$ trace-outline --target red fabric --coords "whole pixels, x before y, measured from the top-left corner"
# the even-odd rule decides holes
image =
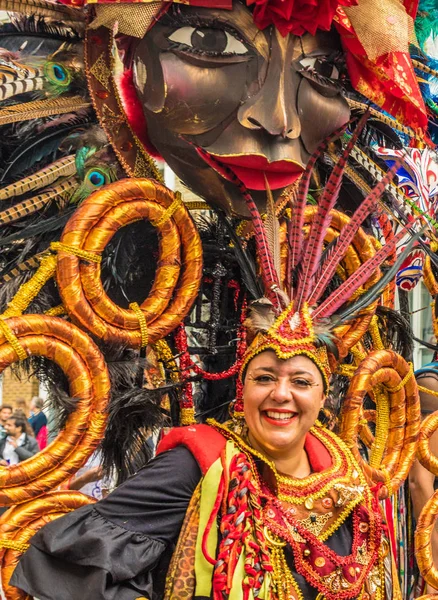
[[[187,447],[196,459],[203,474],[207,472],[210,466],[217,460],[226,444],[226,440],[224,436],[208,425],[199,424],[190,426],[174,428],[159,442],[157,449],[157,454],[161,453],[181,445]]]
[[[40,450],[44,449],[47,445],[48,437],[47,425],[43,425],[36,436],[36,439],[38,443]]]
[[[365,51],[344,11],[338,7],[334,22],[340,36],[346,56],[346,62],[351,82],[354,88],[397,119],[402,123],[411,127],[416,130],[427,128],[428,122],[427,113],[417,81],[414,69],[408,53],[394,52],[381,56],[373,62],[368,59]],[[408,12],[414,11],[416,0],[406,0],[411,2],[407,8]]]
[[[308,32],[312,35],[315,35],[317,30],[330,30],[338,5],[349,6],[357,5],[357,0],[265,0],[247,0],[247,6],[254,5],[254,9],[253,18],[255,23],[261,30],[272,24],[278,29],[283,36],[291,33],[295,35],[302,35]]]
[[[157,449],[157,454],[167,451],[179,445],[183,445],[188,448],[196,459],[200,467],[203,474],[205,474],[209,468],[220,455],[226,443],[224,436],[208,425],[200,425],[174,428],[159,442]],[[329,452],[320,440],[310,433],[306,435],[305,448],[313,472],[321,472],[328,469],[332,466],[332,459]]]
[[[119,82],[119,88],[124,109],[131,127],[135,134],[146,148],[147,152],[155,158],[163,160],[160,154],[150,141],[147,135],[147,126],[142,105],[138,97],[133,81],[133,74],[131,69],[122,72]]]
[[[310,433],[307,433],[304,447],[307,454],[313,472],[321,472],[330,468],[333,465],[331,456],[329,452],[322,442]]]

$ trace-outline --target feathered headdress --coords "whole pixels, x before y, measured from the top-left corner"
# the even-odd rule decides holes
[[[332,171],[311,218],[306,220],[306,203],[312,169],[318,155],[329,142],[324,143],[311,159],[301,182],[289,226],[288,247],[290,271],[286,280],[290,282],[290,287],[281,294],[276,293],[277,283],[272,276],[273,262],[262,222],[255,218],[260,259],[266,290],[268,297],[253,303],[246,325],[249,333],[253,340],[243,357],[240,374],[242,379],[251,359],[265,350],[273,350],[280,359],[288,359],[297,355],[304,355],[311,359],[321,372],[326,393],[332,371],[336,364],[339,352],[343,355],[365,332],[358,326],[359,338],[350,336],[348,343],[344,335],[346,325],[356,319],[356,324],[365,318],[365,329],[376,309],[378,297],[394,276],[401,262],[419,235],[414,236],[389,270],[383,275],[379,267],[394,250],[397,244],[406,234],[405,228],[377,252],[371,251],[361,265],[345,277],[343,282],[331,292],[328,286],[339,269],[346,270],[342,265],[345,257],[358,236],[365,240],[368,236],[361,230],[361,225],[370,213],[376,209],[378,200],[394,176],[399,164],[394,165],[368,195],[351,218],[345,217],[339,235],[327,244],[327,234],[338,212],[333,210],[339,194],[343,174],[349,155],[366,121],[365,115],[357,126],[337,164]],[[240,400],[235,410],[240,412],[242,408]],[[285,296],[290,300],[285,308]]]

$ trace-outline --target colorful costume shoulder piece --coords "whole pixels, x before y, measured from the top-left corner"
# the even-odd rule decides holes
[[[187,447],[196,459],[200,467],[203,474],[205,474],[212,464],[220,455],[225,445],[226,440],[222,434],[216,430],[206,425],[192,425],[188,426],[172,429],[160,442],[157,448],[157,455],[180,445]]]

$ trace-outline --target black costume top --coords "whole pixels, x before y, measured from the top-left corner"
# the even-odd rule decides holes
[[[105,499],[96,504],[83,507],[46,525],[31,539],[31,546],[21,559],[11,579],[11,584],[42,600],[158,600],[163,597],[166,573],[191,497],[202,476],[200,467],[190,451],[181,445],[159,455]],[[347,556],[352,550],[352,523],[350,515],[345,521],[324,543],[341,556]],[[292,552],[286,547],[285,555],[288,565],[306,600],[314,600],[319,593],[294,569]]]

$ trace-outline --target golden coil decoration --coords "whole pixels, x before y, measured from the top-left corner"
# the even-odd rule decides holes
[[[378,300],[360,312],[362,313],[347,325],[339,326],[335,331],[340,357],[345,357],[351,347],[358,343],[367,330],[377,307]],[[375,249],[372,242],[372,238],[359,228],[341,263],[341,269],[337,271],[344,279],[356,272],[363,263],[375,254]],[[329,243],[342,234],[342,228],[346,226],[350,220],[348,216],[336,210],[331,210],[332,220],[325,237],[325,244]],[[304,229],[307,237],[309,227],[318,208],[311,206],[306,207]],[[370,278],[364,287],[358,290],[359,295],[377,282],[380,276],[380,271],[376,271]]]
[[[32,600],[25,592],[8,584],[21,556],[28,547],[30,538],[44,525],[78,508],[94,503],[94,499],[79,492],[65,491],[50,492],[42,497],[11,508],[0,519],[0,565],[1,581],[6,600]]]
[[[417,457],[422,466],[435,475],[438,476],[438,457],[433,454],[430,449],[430,440],[432,436],[438,429],[438,411],[435,411],[424,419],[421,425],[418,448],[417,453]],[[423,387],[421,391],[425,391],[430,394],[435,395],[432,390],[427,390]]]
[[[155,181],[146,179],[125,179],[112,184],[94,193],[82,203],[67,224],[58,247],[57,281],[63,304],[71,317],[83,328],[106,342],[116,343],[138,349],[146,341],[151,344],[164,337],[174,329],[188,313],[198,292],[202,274],[202,248],[199,234],[184,205],[171,191]],[[119,229],[134,222],[146,219],[156,226],[159,238],[159,258],[155,279],[149,296],[139,305],[145,322],[140,319],[138,309],[125,309],[115,304],[104,291],[101,280],[100,263],[94,259],[90,261],[77,255],[84,252],[92,257],[101,256],[106,246]]]
[[[421,416],[417,387],[411,366],[398,354],[390,350],[372,351],[359,365],[350,385],[342,410],[340,424],[340,435],[361,466],[370,485],[380,484],[379,497],[384,498],[396,492],[407,476],[414,460],[417,447]],[[389,419],[377,428],[379,438],[374,443],[385,447],[383,452],[381,448],[377,449],[379,455],[383,457],[379,467],[373,466],[365,462],[359,451],[357,442],[363,422],[362,406],[365,396],[379,387],[385,388],[389,402]],[[378,394],[375,399],[378,403],[380,399]]]
[[[53,442],[33,457],[16,465],[0,466],[0,506],[6,506],[26,502],[30,498],[39,496],[57,486],[83,466],[96,447],[104,434],[106,422],[106,409],[110,393],[110,383],[108,371],[102,355],[90,337],[73,325],[59,318],[42,315],[26,315],[10,318],[4,321],[28,356],[42,356],[56,363],[63,371],[68,381],[70,397],[78,399],[76,411],[70,415],[63,430]],[[4,334],[0,331],[0,371],[17,361],[16,352]]]
[[[55,255],[49,254],[42,258],[40,265],[30,280],[21,285],[19,289],[13,298],[8,304],[8,307],[1,317],[6,318],[21,315],[26,309],[42,288],[55,273],[57,259]]]
[[[438,489],[424,506],[420,514],[415,532],[414,543],[415,541],[415,556],[421,574],[425,581],[435,588],[438,588],[438,570],[433,561],[431,538],[438,516]],[[421,600],[425,600],[438,597],[435,595],[421,596]]]
[[[438,284],[432,270],[430,256],[427,254],[424,261],[423,270],[423,281],[425,285],[432,297],[436,296],[438,293]]]

